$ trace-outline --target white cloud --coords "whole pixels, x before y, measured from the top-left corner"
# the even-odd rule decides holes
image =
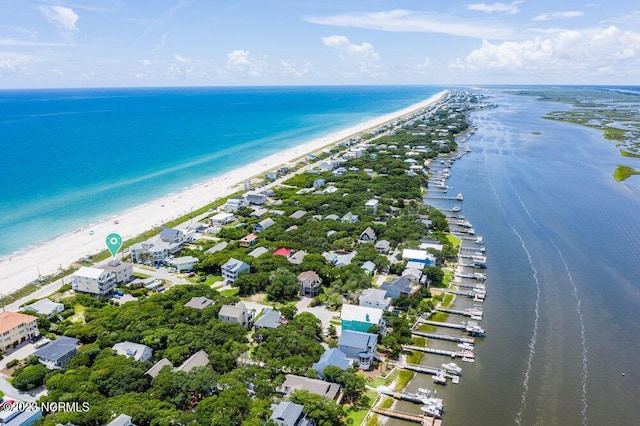
[[[0,38],[0,46],[13,46],[36,47],[78,47],[78,44],[66,43],[60,43],[42,42],[34,41],[22,40],[11,38]]]
[[[564,12],[550,12],[541,14],[533,18],[533,20],[538,21],[542,21],[562,19],[566,19],[578,17],[583,16],[585,12],[579,11],[566,11]]]
[[[362,72],[369,73],[376,71],[381,67],[380,62],[380,57],[374,48],[372,44],[365,42],[359,45],[351,43],[347,37],[338,35],[323,37],[321,39],[324,45],[336,49],[339,53],[340,59],[348,66],[357,66]]]
[[[457,59],[449,68],[473,71],[506,71],[540,75],[548,73],[597,77],[614,69],[617,77],[631,77],[640,78],[640,33],[629,31],[623,31],[613,25],[607,28],[594,28],[579,30],[563,30],[543,38],[538,37],[534,39],[520,42],[507,41],[497,45],[485,40],[480,48],[473,51],[464,59]]]
[[[300,77],[307,76],[314,73],[313,67],[311,63],[307,62],[301,66],[298,66],[295,62],[281,61],[280,63],[281,71],[285,76],[289,76]]]
[[[463,22],[460,18],[441,14],[418,12],[400,9],[385,12],[357,13],[326,16],[316,16],[304,17],[305,21],[318,24],[346,27],[351,27],[396,32],[412,32],[437,33],[484,39],[504,39],[512,37],[512,31],[493,22]]]
[[[490,13],[498,12],[508,14],[515,14],[520,12],[518,5],[524,3],[524,1],[515,1],[509,4],[503,3],[498,3],[488,4],[484,3],[468,4],[467,7],[468,10],[479,11]]]
[[[414,68],[415,71],[422,74],[434,68],[431,62],[430,58],[425,58],[423,62],[415,65]]]
[[[76,25],[79,17],[71,8],[60,6],[39,6],[38,9],[47,20],[59,29],[66,33],[76,32],[78,29]]]
[[[18,71],[22,71],[37,60],[31,56],[19,53],[9,52],[0,52],[0,76],[4,75],[3,71],[9,71],[13,72]]]
[[[264,75],[267,71],[267,66],[265,61],[251,56],[249,50],[238,49],[231,52],[227,55],[227,70],[232,72],[235,74],[246,74],[254,77]]]

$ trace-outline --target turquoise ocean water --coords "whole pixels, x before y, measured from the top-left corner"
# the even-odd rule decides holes
[[[431,86],[335,87],[167,88],[36,90],[0,91],[0,148],[2,152],[0,203],[0,257],[37,244],[175,191],[323,135],[408,106],[427,98],[444,89]]]

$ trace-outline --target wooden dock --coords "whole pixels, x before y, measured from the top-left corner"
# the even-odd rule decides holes
[[[437,289],[444,293],[457,295],[465,297],[474,298],[477,293],[473,292],[455,290],[445,289]]]
[[[422,323],[439,327],[442,327],[455,329],[462,330],[466,330],[466,325],[462,324],[459,324],[443,322],[433,321],[429,320],[419,319],[418,321]]]
[[[482,310],[474,309],[462,310],[458,310],[438,307],[434,309],[437,311],[464,316],[471,317],[477,316],[478,317],[482,317],[483,313]]]
[[[402,350],[413,350],[427,353],[437,355],[447,356],[453,358],[459,357],[461,358],[465,357],[474,359],[475,355],[473,351],[461,350],[454,351],[424,347],[412,345],[402,345]]]
[[[412,422],[421,424],[423,426],[441,426],[441,420],[431,417],[420,415],[412,414],[374,407],[370,410],[377,414],[392,418],[395,418]]]
[[[475,341],[475,339],[471,337],[467,337],[455,336],[443,334],[424,332],[417,330],[413,330],[411,335],[415,335],[428,338],[433,339],[448,341],[459,343],[468,343],[473,344]]]

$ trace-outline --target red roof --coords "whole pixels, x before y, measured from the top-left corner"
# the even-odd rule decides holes
[[[274,255],[288,257],[291,255],[292,251],[286,248],[281,248],[277,250],[272,254]]]

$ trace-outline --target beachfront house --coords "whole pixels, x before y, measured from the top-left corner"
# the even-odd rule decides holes
[[[77,292],[86,293],[98,296],[105,296],[110,294],[115,288],[116,283],[114,274],[103,269],[90,267],[82,267],[71,276],[71,282],[73,290]]]
[[[44,298],[33,303],[25,306],[20,309],[23,311],[27,311],[32,312],[38,315],[45,316],[49,318],[63,311],[64,311],[64,304],[60,303],[54,302],[47,298]]]
[[[195,264],[199,262],[198,258],[191,256],[184,256],[166,260],[166,263],[176,268],[177,272],[191,272],[194,268]]]
[[[223,279],[229,284],[235,282],[238,278],[239,274],[244,272],[249,273],[250,271],[250,265],[234,258],[230,258],[226,263],[221,266],[221,271]]]
[[[378,334],[348,330],[343,330],[338,341],[338,349],[344,353],[347,357],[356,361],[361,369],[368,370],[371,366],[373,362],[377,346]]]
[[[40,334],[36,323],[37,317],[25,314],[6,311],[1,313],[0,314],[0,331],[2,338],[0,342],[0,348],[2,351],[6,351]]]
[[[63,368],[70,359],[76,354],[78,346],[79,340],[77,339],[65,336],[61,336],[33,352],[33,355],[37,357],[39,362],[46,366],[49,370],[59,369]]]
[[[185,234],[182,230],[173,228],[163,228],[160,234],[160,239],[166,243],[179,244],[183,244],[187,242],[187,238]]]
[[[106,263],[99,266],[103,270],[110,272],[114,275],[116,284],[123,284],[128,283],[134,279],[133,270],[133,264],[127,262],[123,262],[117,259],[111,259]]]
[[[237,196],[228,199],[222,208],[222,210],[228,213],[234,213],[238,211],[241,207],[246,207],[250,204],[246,199],[242,197]]]
[[[152,358],[153,354],[153,350],[149,347],[145,345],[127,341],[116,343],[112,348],[119,355],[123,355],[134,359],[137,361],[143,362],[148,360]]]
[[[235,219],[235,217],[232,213],[224,212],[220,212],[210,218],[210,225],[214,227],[221,227],[228,224],[232,223]]]
[[[358,300],[360,306],[376,308],[386,310],[388,309],[391,302],[391,299],[387,297],[387,293],[385,290],[379,289],[370,288],[363,290]]]
[[[245,194],[244,197],[250,205],[264,205],[268,201],[268,197],[266,194],[260,193],[248,193],[250,194]]]
[[[341,311],[341,324],[343,332],[346,330],[366,332],[373,326],[379,326],[383,332],[386,328],[386,324],[382,316],[383,310],[378,308],[346,304],[343,304]]]
[[[322,280],[318,274],[315,271],[309,270],[299,274],[297,278],[300,285],[300,295],[304,297],[314,297],[318,295],[321,290]]]
[[[234,305],[223,305],[218,313],[218,317],[221,321],[229,323],[237,323],[248,329],[253,326],[254,312],[246,307],[244,303],[240,302]]]

